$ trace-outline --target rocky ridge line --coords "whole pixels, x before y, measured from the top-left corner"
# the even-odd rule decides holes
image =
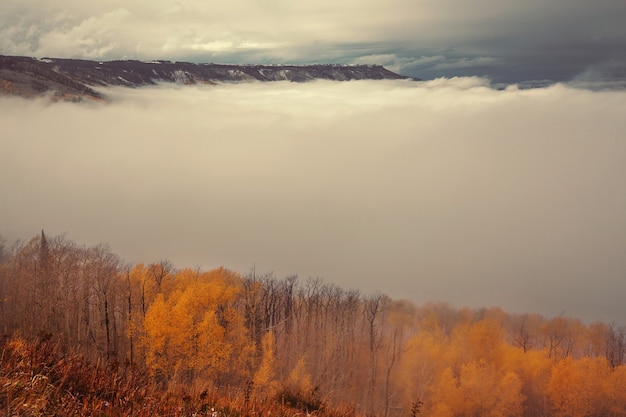
[[[5,94],[25,97],[50,96],[53,100],[78,101],[85,99],[104,100],[103,95],[91,87],[106,86],[115,86],[138,87],[165,82],[185,84],[213,84],[223,82],[270,81],[282,81],[303,82],[321,79],[338,81],[363,80],[407,79],[407,77],[392,72],[379,65],[337,65],[331,64],[299,65],[250,65],[198,64],[186,62],[158,61],[147,62],[132,60],[104,61],[93,61],[89,60],[21,57],[0,55],[0,95]]]

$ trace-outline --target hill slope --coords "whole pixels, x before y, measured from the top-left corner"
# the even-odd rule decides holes
[[[26,97],[49,95],[56,100],[103,99],[102,95],[91,87],[109,85],[137,87],[164,82],[180,83],[185,84],[252,81],[281,81],[304,82],[319,79],[340,81],[359,80],[406,79],[406,77],[392,72],[379,65],[308,65],[304,66],[286,65],[244,65],[198,64],[186,62],[157,61],[145,62],[132,60],[120,61],[95,61],[72,59],[33,58],[0,55],[0,94],[16,95]]]

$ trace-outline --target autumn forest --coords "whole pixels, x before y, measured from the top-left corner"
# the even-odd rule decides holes
[[[43,232],[27,242],[0,243],[0,411],[12,415],[49,415],[55,396],[63,395],[84,410],[109,407],[113,415],[148,415],[162,412],[137,408],[141,402],[178,392],[181,399],[171,415],[209,415],[223,417],[286,415],[293,416],[301,412],[269,408],[270,400],[306,413],[332,416],[433,417],[491,416],[531,417],[538,416],[577,417],[626,416],[626,330],[620,323],[586,322],[566,316],[547,318],[537,314],[511,314],[499,308],[469,309],[434,303],[420,306],[380,294],[365,294],[316,279],[275,276],[253,270],[245,274],[222,268],[206,271],[189,268],[178,269],[166,260],[133,265],[124,262],[107,245],[83,246],[61,236],[49,237]],[[113,388],[102,391],[99,404],[91,403],[76,393],[79,382],[69,384],[70,375],[78,369],[125,393],[112,396]],[[39,386],[45,402],[30,400]],[[192,400],[199,402],[196,409],[185,408]],[[75,361],[69,372],[68,357]]]

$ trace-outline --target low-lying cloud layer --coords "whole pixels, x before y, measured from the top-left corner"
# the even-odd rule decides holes
[[[0,54],[97,59],[164,59],[227,63],[350,63],[368,61],[386,65],[406,75],[427,79],[466,75],[488,76],[496,82],[514,82],[549,79],[560,81],[569,80],[583,73],[605,79],[626,79],[626,5],[623,0],[552,0],[548,2],[540,0],[514,1],[482,0],[470,2],[463,0],[359,0],[300,2],[281,0],[210,2],[203,0],[111,0],[103,1],[63,0],[44,2],[37,0],[3,0],[0,16]]]
[[[0,98],[0,146],[1,234],[10,239],[33,237],[42,227],[50,235],[67,233],[68,238],[87,245],[105,242],[129,262],[150,262],[168,258],[178,266],[229,267],[246,273],[255,264],[258,271],[273,271],[278,275],[318,276],[343,287],[382,292],[420,302],[443,300],[459,306],[501,306],[508,311],[576,315],[584,318],[626,322],[626,310],[622,299],[626,289],[626,170],[626,92],[578,90],[561,85],[540,89],[495,91],[478,77],[423,82],[316,82],[304,84],[280,83],[104,90],[114,101],[109,104],[58,104]]]

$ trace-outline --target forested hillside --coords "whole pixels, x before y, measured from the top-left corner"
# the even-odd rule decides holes
[[[56,340],[56,354],[83,358],[88,363],[105,364],[109,370],[146,372],[154,389],[220,393],[224,398],[237,398],[247,405],[248,401],[277,398],[284,403],[299,402],[310,412],[322,405],[343,407],[353,413],[387,417],[406,416],[626,416],[626,329],[616,323],[585,323],[575,318],[509,314],[499,308],[479,309],[457,309],[444,304],[417,305],[382,295],[349,291],[318,279],[282,278],[254,272],[243,274],[223,268],[207,271],[175,268],[169,261],[132,265],[123,262],[106,244],[86,248],[61,236],[47,237],[43,232],[26,243],[0,243],[0,332],[5,334],[2,351],[3,362],[15,356],[16,344],[39,340]],[[4,383],[0,404],[9,410],[12,385]],[[5,375],[12,366],[3,364]]]

